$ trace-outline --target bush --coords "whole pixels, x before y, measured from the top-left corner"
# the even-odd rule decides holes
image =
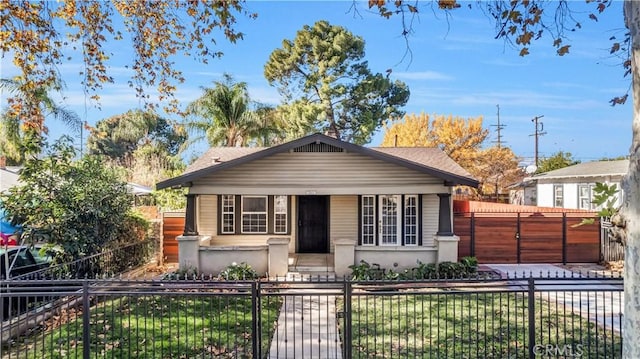
[[[348,266],[352,270],[351,279],[356,281],[379,280],[411,280],[434,279],[459,278],[467,278],[476,274],[478,263],[476,257],[464,257],[458,262],[442,262],[438,264],[431,263],[427,264],[417,261],[418,266],[401,272],[396,272],[391,269],[383,269],[377,264],[370,264],[363,259],[359,264]]]
[[[243,262],[239,264],[233,263],[229,266],[228,266],[220,273],[219,278],[230,281],[245,280],[253,280],[258,278],[258,274],[248,263]]]

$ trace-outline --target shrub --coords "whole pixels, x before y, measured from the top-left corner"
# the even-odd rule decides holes
[[[372,264],[372,265],[362,259],[359,264],[355,264],[348,267],[352,270],[351,279],[361,281],[374,280],[379,280],[383,279],[385,275],[384,270],[380,268],[379,264]]]
[[[220,273],[219,277],[225,280],[231,281],[244,280],[252,280],[258,278],[258,274],[248,263],[243,262],[239,264],[233,263],[229,266],[228,266]]]
[[[442,262],[438,264],[431,263],[427,264],[417,261],[418,266],[400,272],[396,272],[391,269],[383,269],[377,264],[370,264],[363,260],[358,264],[349,266],[352,271],[351,279],[356,281],[379,280],[419,280],[426,279],[467,278],[476,274],[478,262],[475,257],[464,257],[458,262]]]

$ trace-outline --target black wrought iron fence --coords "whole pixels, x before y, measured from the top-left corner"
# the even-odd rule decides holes
[[[144,264],[153,256],[154,244],[154,240],[146,240],[124,245],[90,256],[84,257],[74,261],[63,263],[55,264],[37,271],[26,273],[12,278],[15,279],[22,279],[75,278],[92,278],[99,277],[103,278],[118,275],[126,271]]]
[[[602,277],[534,278],[443,280],[412,282],[354,282],[346,280],[325,280],[320,282],[272,281],[229,282],[206,279],[133,281],[109,279],[104,280],[0,281],[3,297],[17,299],[34,296],[48,296],[54,299],[51,303],[0,322],[0,358],[391,358],[527,358],[558,357],[619,358],[622,351],[622,329],[623,283],[621,278]]]

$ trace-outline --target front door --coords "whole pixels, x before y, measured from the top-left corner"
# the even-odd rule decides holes
[[[298,196],[298,253],[328,253],[329,248],[328,243],[328,196]]]

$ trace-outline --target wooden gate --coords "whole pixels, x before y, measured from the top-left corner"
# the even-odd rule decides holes
[[[165,262],[178,262],[178,244],[176,238],[184,233],[185,216],[183,212],[165,212],[163,215],[163,243],[162,247],[163,251],[163,257]]]
[[[460,237],[459,250],[459,257],[468,256],[475,256],[480,263],[541,263],[600,262],[600,227],[598,223],[592,225],[574,226],[582,221],[582,218],[591,216],[584,213],[475,213],[456,213],[454,219],[454,233]]]

